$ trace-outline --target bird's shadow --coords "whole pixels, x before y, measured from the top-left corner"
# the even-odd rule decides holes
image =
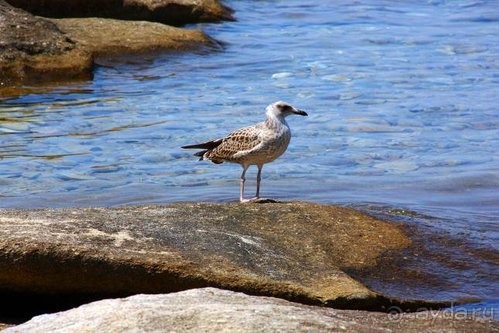
[[[282,202],[274,199],[268,198],[260,198],[258,199],[253,200],[249,203],[261,204],[272,203],[284,203]]]
[[[281,201],[269,198],[257,198],[259,199],[255,199],[248,202],[240,203],[243,204],[259,204],[276,203],[280,204],[282,203],[286,203],[285,201]],[[238,201],[232,201],[230,202],[239,203],[239,201]]]

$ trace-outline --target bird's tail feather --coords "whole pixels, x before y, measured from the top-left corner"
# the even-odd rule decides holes
[[[209,150],[213,149],[217,147],[221,144],[223,139],[218,139],[216,140],[209,141],[202,143],[196,144],[183,146],[180,148],[187,149],[205,149]]]
[[[194,156],[198,156],[200,161],[204,159],[204,155],[208,152],[214,149],[220,145],[222,143],[223,139],[216,139],[218,140],[214,140],[202,143],[190,145],[183,146],[180,148],[187,149],[204,149],[200,151],[195,153]],[[215,161],[213,160],[211,161],[218,164],[224,162],[222,161]]]
[[[195,153],[194,156],[196,156],[200,157],[199,160],[199,161],[203,160],[204,156],[205,153],[209,151],[208,148],[207,150],[203,150]]]

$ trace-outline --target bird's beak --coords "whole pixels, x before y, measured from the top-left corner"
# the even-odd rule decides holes
[[[305,111],[297,109],[294,109],[293,112],[295,114],[303,116],[308,116],[308,115]]]

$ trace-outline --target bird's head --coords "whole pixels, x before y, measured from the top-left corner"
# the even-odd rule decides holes
[[[308,114],[304,111],[298,109],[285,102],[282,101],[278,101],[269,105],[266,109],[268,115],[274,116],[277,117],[286,117],[290,115],[295,115],[308,116]]]

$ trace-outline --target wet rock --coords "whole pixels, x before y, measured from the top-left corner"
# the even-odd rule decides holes
[[[422,306],[438,306],[443,304],[429,302],[394,299],[375,293],[346,274],[344,270],[374,266],[383,252],[408,246],[410,242],[404,233],[396,226],[347,208],[307,203],[228,204],[185,203],[165,206],[24,210],[0,210],[0,284],[0,293],[129,295],[136,293],[162,293],[209,286],[246,292],[251,294],[274,296],[305,303],[328,305],[341,308],[384,310],[394,304],[406,309],[416,309]]]
[[[449,316],[442,312],[424,312],[392,315],[383,313],[333,309],[303,305],[274,298],[250,296],[240,293],[212,288],[202,288],[165,295],[138,295],[122,299],[108,299],[84,305],[72,310],[46,315],[38,316],[19,326],[8,328],[4,333],[17,332],[160,332],[166,331],[179,332],[338,332],[420,332],[495,332],[499,327],[497,323],[477,318],[468,318],[461,316]]]
[[[158,23],[125,21],[120,20],[92,18],[72,19],[56,19],[52,20],[36,17],[24,11],[10,6],[5,1],[0,0],[0,64],[0,85],[8,85],[23,82],[42,82],[58,80],[88,79],[92,77],[93,60],[95,56],[126,55],[155,51],[171,51],[188,50],[205,46],[212,46],[216,44],[213,40],[200,31],[176,28]]]
[[[181,25],[189,23],[206,22],[216,22],[224,20],[233,20],[232,14],[232,10],[225,6],[216,0],[69,0],[6,0],[12,5],[26,10],[36,15],[54,18],[98,17],[131,20],[152,21],[172,25]]]
[[[75,19],[53,19],[54,23],[83,49],[96,56],[140,53],[153,51],[166,50],[171,51],[192,49],[213,43],[213,41],[201,31],[177,28],[158,23],[140,21],[138,22],[109,19],[89,18],[77,18]]]
[[[46,19],[34,16],[22,10],[11,7],[4,0],[0,0],[0,86],[28,80],[35,81],[47,81],[55,79],[65,79],[87,78],[91,77],[92,63],[91,54],[78,48],[73,40],[69,38],[53,23]]]

